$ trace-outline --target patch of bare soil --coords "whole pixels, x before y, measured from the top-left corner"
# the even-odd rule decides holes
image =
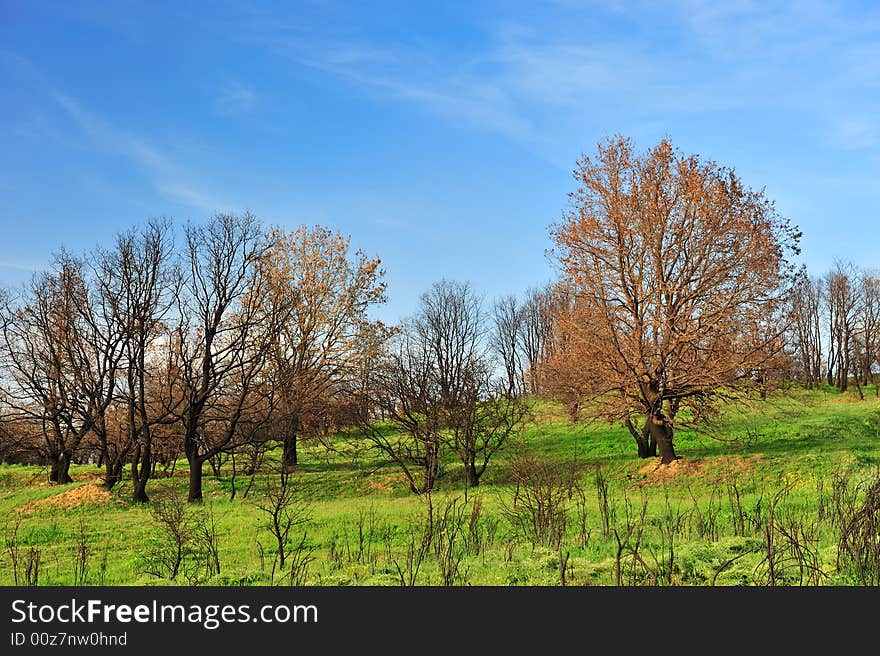
[[[28,502],[20,507],[18,511],[24,514],[30,514],[41,508],[51,509],[69,509],[86,504],[104,504],[113,502],[114,498],[110,492],[94,483],[75,488],[35,501]]]
[[[636,487],[661,484],[679,477],[690,477],[700,475],[705,467],[705,461],[701,459],[696,460],[678,459],[665,465],[661,463],[659,458],[655,458],[638,469],[633,477]]]
[[[102,483],[104,479],[104,473],[100,471],[84,471],[76,476],[76,480],[82,480],[89,481],[95,483]]]
[[[399,474],[388,474],[386,475],[373,475],[366,483],[366,488],[371,491],[384,492],[392,492],[397,485],[407,485],[405,475]]]
[[[693,459],[681,458],[665,465],[661,464],[659,458],[655,458],[641,467],[633,474],[629,476],[635,487],[640,487],[661,484],[682,477],[700,477],[707,481],[718,484],[742,477],[752,471],[757,463],[763,459],[765,455],[757,453],[746,457],[734,456],[723,456],[711,459]]]

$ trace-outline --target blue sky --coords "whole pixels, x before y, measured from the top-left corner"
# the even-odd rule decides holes
[[[547,227],[565,209],[574,162],[607,134],[624,133],[646,148],[667,135],[679,147],[733,167],[748,184],[765,189],[781,211],[804,230],[802,261],[820,274],[839,256],[862,266],[880,265],[880,4],[873,2],[566,2],[298,2],[280,9],[270,2],[0,2],[0,284],[18,285],[62,246],[78,252],[109,241],[116,232],[155,216],[200,222],[216,211],[251,210],[266,222],[291,227],[318,223],[351,235],[353,245],[382,258],[388,273],[390,301],[380,316],[392,321],[412,311],[421,292],[440,277],[469,281],[488,297],[518,292],[552,278]]]

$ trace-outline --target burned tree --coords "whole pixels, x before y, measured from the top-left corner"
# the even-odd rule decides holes
[[[861,385],[868,385],[874,382],[876,368],[880,363],[880,277],[875,273],[866,271],[861,274],[859,283],[861,301],[856,319],[856,330],[854,338],[854,363],[857,369],[857,382],[861,381]],[[875,394],[879,391],[875,387]]]
[[[731,170],[695,156],[684,156],[665,140],[641,155],[627,138],[612,138],[600,144],[596,156],[582,158],[574,172],[578,187],[570,195],[571,207],[551,229],[561,270],[561,283],[574,300],[570,335],[577,358],[564,364],[589,392],[591,413],[632,427],[641,454],[649,452],[647,438],[656,442],[663,464],[677,458],[673,444],[674,428],[687,417],[699,422],[726,400],[725,392],[749,386],[753,373],[774,356],[784,325],[773,325],[796,275],[787,257],[796,252],[800,232],[778,213],[763,191],[750,190]]]
[[[508,393],[505,387],[492,381],[487,372],[475,371],[475,377],[468,382],[457,403],[448,408],[445,414],[445,440],[451,451],[457,455],[464,468],[467,487],[477,487],[492,457],[508,442],[509,438],[519,432],[529,413],[528,406],[522,398]]]
[[[174,370],[169,361],[172,356],[171,341],[166,322],[171,313],[179,284],[177,273],[171,264],[173,245],[170,237],[171,225],[165,221],[151,221],[145,227],[117,235],[115,247],[103,253],[96,270],[101,299],[112,309],[111,319],[124,339],[118,396],[121,408],[115,440],[111,438],[106,429],[99,433],[107,470],[108,487],[121,478],[123,464],[131,455],[132,499],[138,502],[147,502],[146,486],[152,472],[155,430],[157,426],[170,424],[174,418],[173,411],[182,400],[172,397],[172,384],[166,373]]]
[[[91,354],[81,351],[79,337],[84,330],[80,309],[88,306],[88,294],[81,263],[63,254],[55,260],[51,271],[34,275],[19,304],[5,297],[0,317],[0,355],[6,375],[6,403],[28,424],[36,428],[43,440],[43,456],[50,466],[49,480],[54,483],[70,483],[69,468],[82,443],[92,429],[91,421],[83,420],[81,412],[84,386],[81,372]]]
[[[412,492],[419,494],[431,491],[440,473],[440,462],[443,452],[440,412],[436,382],[427,345],[420,341],[410,329],[405,329],[391,337],[384,351],[381,362],[371,373],[369,388],[369,401],[360,407],[359,424],[364,433],[377,449],[402,471]],[[382,419],[376,416],[377,410]]]
[[[174,351],[180,400],[172,411],[182,430],[184,450],[189,466],[189,502],[199,502],[202,498],[202,473],[204,463],[218,454],[235,448],[246,440],[242,430],[243,420],[256,414],[266,418],[267,382],[263,373],[276,325],[260,313],[260,306],[267,285],[258,264],[267,247],[261,229],[254,215],[217,214],[206,226],[187,227],[184,261],[184,277],[178,310],[179,320],[171,345]]]
[[[823,282],[818,279],[813,279],[803,275],[794,286],[790,304],[791,324],[791,337],[790,341],[793,355],[804,383],[809,388],[818,388],[822,380],[823,359],[821,321],[823,290]]]
[[[492,345],[504,368],[505,391],[508,396],[523,394],[524,384],[524,374],[520,349],[520,341],[523,323],[523,312],[514,295],[508,295],[497,300],[494,305],[493,312],[494,333]]]
[[[560,304],[562,300],[557,290],[551,284],[541,288],[529,289],[520,309],[518,343],[518,347],[523,363],[522,367],[523,385],[529,394],[538,394],[543,392],[543,368],[551,358],[555,346],[554,329],[556,319],[562,308]]]
[[[487,352],[485,319],[480,300],[468,285],[442,280],[421,296],[418,312],[392,340],[381,365],[376,369],[371,386],[371,407],[379,408],[386,421],[377,421],[370,415],[363,417],[362,426],[376,447],[400,467],[415,493],[431,492],[440,472],[441,458],[448,449],[461,460],[469,487],[477,485],[491,458],[520,426],[525,414],[525,405],[514,396],[506,393],[505,385],[496,386],[491,376],[492,366]]]
[[[827,381],[829,385],[834,385],[842,392],[847,391],[850,373],[853,369],[853,355],[856,326],[860,303],[857,272],[852,264],[838,261],[825,278],[826,317],[828,322],[829,343],[827,369]]]
[[[125,438],[119,440],[117,392],[120,374],[123,364],[126,335],[119,322],[115,320],[115,306],[123,289],[112,284],[109,279],[102,276],[102,271],[87,268],[84,263],[64,254],[66,267],[80,271],[82,286],[80,302],[75,305],[76,320],[58,341],[58,345],[65,350],[67,359],[76,366],[79,392],[75,409],[80,425],[89,428],[91,438],[98,438],[99,460],[105,467],[104,485],[108,490],[121,481],[126,452],[110,449],[111,445],[118,446]]]

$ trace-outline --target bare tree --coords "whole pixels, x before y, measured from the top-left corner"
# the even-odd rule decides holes
[[[363,425],[375,445],[402,469],[415,493],[431,492],[439,474],[442,455],[448,449],[457,455],[463,464],[469,487],[477,485],[491,458],[520,426],[525,414],[525,405],[507,391],[505,385],[495,387],[486,342],[487,327],[481,300],[467,284],[442,280],[421,296],[418,313],[393,340],[384,362],[375,374],[373,406],[380,408],[390,424],[378,423],[370,416],[364,418]]]
[[[110,489],[121,480],[126,451],[115,451],[109,447],[119,445],[117,426],[116,397],[119,373],[123,362],[126,335],[121,326],[115,319],[115,308],[119,295],[125,290],[114,286],[97,271],[65,254],[66,267],[79,270],[82,281],[82,292],[79,303],[72,308],[76,313],[76,319],[57,343],[66,351],[66,358],[75,365],[78,391],[75,409],[80,424],[89,428],[91,436],[97,437],[101,460],[105,467],[105,488]]]
[[[85,264],[87,258],[80,259],[62,250],[55,258],[53,265],[60,285],[56,290],[55,321],[55,330],[51,334],[51,349],[58,354],[55,367],[57,380],[66,379],[57,389],[67,389],[66,410],[62,413],[69,424],[69,433],[78,435],[84,451],[88,451],[95,436],[99,439],[100,461],[106,464],[105,486],[109,489],[121,479],[121,463],[112,463],[107,457],[108,432],[114,430],[114,406],[118,372],[123,357],[124,333],[113,319],[116,293],[107,294],[100,286],[102,278]],[[68,467],[74,454],[67,461]]]
[[[554,286],[548,285],[542,288],[528,290],[520,311],[519,346],[524,361],[523,372],[525,389],[531,394],[541,394],[542,376],[542,367],[550,360],[555,346],[554,335],[554,323],[559,312],[561,299]]]
[[[646,433],[656,442],[663,464],[677,458],[673,445],[674,429],[688,417],[695,423],[705,420],[731,392],[751,385],[754,372],[774,356],[786,325],[774,325],[796,275],[787,257],[796,252],[800,232],[778,213],[762,191],[748,189],[731,170],[695,156],[682,156],[666,139],[643,154],[636,153],[630,140],[616,137],[600,144],[595,158],[583,157],[575,171],[578,188],[570,196],[571,208],[552,229],[564,285],[574,299],[573,321],[565,328],[572,346],[567,352],[569,370],[590,389],[591,413],[632,426],[641,416],[644,429],[632,431],[642,453],[648,451],[640,440]]]
[[[826,305],[829,339],[827,374],[828,385],[834,385],[842,392],[847,390],[851,371],[853,367],[852,359],[857,317],[859,312],[860,300],[858,285],[858,274],[852,263],[837,261],[832,269],[825,277]]]
[[[443,454],[442,427],[438,387],[427,344],[418,338],[411,326],[405,326],[402,331],[392,336],[385,348],[380,365],[372,371],[369,402],[360,407],[359,424],[367,437],[379,451],[400,468],[413,492],[419,494],[431,492],[440,473],[440,462]],[[373,414],[376,409],[381,415],[381,421]]]
[[[111,321],[123,337],[123,348],[118,396],[121,406],[118,431],[115,440],[109,439],[106,428],[99,433],[106,463],[108,488],[121,479],[123,465],[130,456],[133,486],[132,499],[138,502],[148,502],[146,488],[154,462],[153,445],[156,426],[174,422],[173,411],[182,399],[172,397],[172,385],[166,374],[171,370],[172,344],[166,321],[170,317],[179,286],[179,277],[171,262],[173,251],[170,221],[160,220],[150,222],[141,228],[117,235],[114,248],[102,253],[95,271],[103,303],[111,309]]]
[[[235,448],[245,441],[241,428],[242,419],[252,413],[264,413],[267,394],[263,370],[276,326],[259,311],[267,283],[258,264],[265,252],[266,245],[261,228],[253,215],[246,213],[242,215],[218,214],[205,226],[188,226],[186,231],[185,272],[179,306],[180,323],[172,346],[176,351],[181,401],[173,411],[183,431],[184,449],[189,465],[189,502],[202,501],[202,465],[215,455]]]
[[[509,295],[496,300],[493,310],[494,330],[492,345],[503,365],[505,376],[505,388],[507,396],[515,396],[523,393],[525,376],[520,348],[524,314],[515,296]]]
[[[6,379],[6,401],[12,409],[38,429],[43,441],[43,453],[50,466],[50,481],[56,483],[70,483],[69,467],[80,446],[94,426],[82,417],[83,380],[81,372],[91,354],[80,349],[82,344],[78,337],[83,331],[81,309],[88,306],[88,295],[81,263],[63,253],[54,260],[52,271],[36,274],[25,291],[22,302],[17,304],[9,296],[4,301],[0,321],[2,336],[0,347]]]
[[[865,271],[861,274],[859,284],[861,301],[859,311],[856,320],[856,332],[854,337],[855,351],[854,356],[855,364],[858,369],[856,376],[864,386],[874,382],[875,376],[875,370],[880,364],[880,277],[875,273]]]
[[[447,408],[445,413],[446,441],[451,451],[457,455],[463,464],[468,487],[477,487],[491,459],[508,441],[511,437],[519,432],[528,415],[528,406],[521,397],[509,393],[505,387],[493,383],[486,372],[475,371],[475,377],[456,403]]]
[[[823,362],[822,335],[822,325],[823,281],[803,275],[794,287],[791,299],[791,323],[792,327],[791,344],[794,356],[804,383],[810,388],[818,388],[822,380]]]

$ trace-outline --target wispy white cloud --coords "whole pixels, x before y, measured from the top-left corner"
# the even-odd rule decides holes
[[[760,116],[792,114],[811,116],[817,125],[834,123],[855,84],[880,87],[880,69],[874,64],[880,12],[870,10],[858,20],[834,2],[815,0],[769,4],[755,0],[718,3],[711,0],[679,0],[661,8],[649,1],[614,5],[602,17],[603,9],[559,2],[551,18],[539,18],[533,23],[499,21],[482,25],[486,37],[477,45],[457,51],[423,47],[418,35],[381,45],[353,27],[323,28],[310,33],[301,27],[279,30],[264,22],[249,37],[297,63],[344,79],[369,91],[415,103],[444,119],[495,132],[524,145],[550,161],[567,167],[571,142],[599,128],[617,125],[631,133],[697,117],[721,116],[730,112],[754,112]],[[863,144],[875,144],[870,130],[838,125],[828,141],[847,147],[860,138]],[[600,29],[603,19],[622,22],[627,29]]]
[[[251,87],[236,81],[228,81],[219,88],[215,102],[215,108],[218,113],[222,115],[233,115],[242,114],[251,111],[257,105],[258,97],[256,92]]]
[[[123,157],[145,177],[154,191],[170,201],[210,213],[235,208],[226,199],[196,180],[191,171],[163,148],[144,137],[115,125],[109,120],[84,106],[80,101],[60,90],[53,80],[24,58],[14,53],[2,52],[2,63],[28,80],[37,93],[48,100],[43,110],[34,115],[30,121],[18,129],[21,134],[42,133],[70,147],[114,154]]]
[[[839,147],[853,150],[871,148],[880,145],[880,124],[875,117],[861,116],[848,116],[836,120],[831,127],[830,138],[832,143]]]
[[[12,269],[19,272],[32,273],[41,270],[46,267],[41,266],[17,262],[5,260],[0,260],[0,268]]]
[[[487,41],[481,48],[464,52],[437,52],[409,45],[379,46],[362,37],[353,37],[347,42],[332,34],[308,35],[296,30],[265,34],[255,39],[296,63],[343,78],[364,89],[418,104],[441,118],[496,133],[515,141],[560,167],[569,168],[571,135],[581,136],[589,119],[613,123],[625,114],[648,123],[660,112],[694,113],[743,107],[751,97],[742,91],[754,77],[740,73],[704,76],[684,56],[659,55],[633,36],[585,40],[569,30],[567,34],[523,24],[501,23],[487,27]]]
[[[210,213],[230,207],[230,205],[214,193],[206,190],[194,183],[186,170],[147,139],[116,127],[98,115],[89,111],[73,98],[57,91],[51,91],[52,98],[80,128],[94,148],[122,155],[146,175],[157,192],[169,200]]]
[[[331,39],[306,39],[301,36],[287,38],[275,36],[262,39],[262,43],[280,55],[303,66],[338,77],[367,90],[420,105],[445,120],[496,132],[521,143],[536,145],[543,140],[526,114],[517,111],[515,99],[499,83],[503,80],[449,70],[424,52],[397,51],[356,41],[346,43]]]

